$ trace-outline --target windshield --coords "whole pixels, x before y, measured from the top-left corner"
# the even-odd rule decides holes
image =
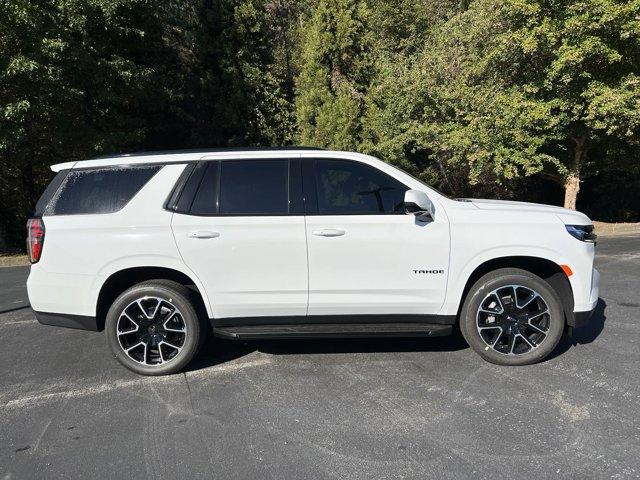
[[[452,199],[450,197],[434,187],[425,183],[424,181],[413,175],[404,170],[402,170],[405,174],[409,175],[409,176],[423,185],[433,190],[442,196],[448,199]]]

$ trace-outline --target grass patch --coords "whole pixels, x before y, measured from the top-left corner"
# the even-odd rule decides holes
[[[28,266],[30,264],[27,255],[23,254],[0,254],[0,267],[24,266]]]
[[[596,234],[604,236],[610,236],[632,234],[640,234],[640,223],[614,223],[598,222],[594,221],[593,223],[594,225]]]

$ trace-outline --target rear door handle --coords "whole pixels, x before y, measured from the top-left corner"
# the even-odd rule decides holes
[[[206,231],[191,231],[193,232],[189,232],[187,236],[190,238],[208,239],[212,238],[216,238],[220,236],[220,232]]]
[[[314,230],[312,233],[313,235],[327,237],[334,237],[341,236],[345,234],[345,230],[336,229],[325,228],[318,230]]]

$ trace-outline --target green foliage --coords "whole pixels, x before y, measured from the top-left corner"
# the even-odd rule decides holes
[[[270,15],[264,2],[257,0],[229,0],[193,2],[166,0],[155,2],[144,0],[44,0],[40,2],[0,0],[0,249],[23,244],[24,221],[51,175],[48,166],[54,163],[87,158],[101,154],[146,150],[207,146],[287,143],[293,139],[293,99],[283,95],[284,81],[276,76],[277,66],[272,54]]]
[[[542,173],[568,185],[614,158],[613,150],[625,149],[633,158],[637,157],[640,97],[638,75],[640,52],[640,2],[618,2],[611,0],[546,2],[514,0],[479,0],[434,28],[422,52],[416,56],[397,55],[378,81],[380,86],[372,100],[376,107],[371,110],[374,126],[369,147],[374,151],[389,151],[395,159],[413,152],[425,157],[421,174],[439,177],[439,181],[455,193],[465,190],[449,181],[447,172],[454,172],[457,179],[466,178],[470,185],[506,187],[519,177]]]
[[[137,149],[153,137],[166,138],[174,131],[175,113],[168,108],[181,77],[176,55],[165,43],[164,36],[168,28],[177,27],[172,21],[174,13],[168,6],[158,6],[143,0],[128,1],[108,0],[95,1],[51,0],[39,2],[1,0],[0,5],[0,174],[3,184],[0,199],[1,236],[9,236],[4,241],[13,244],[22,233],[24,221],[48,177],[47,166],[55,162],[89,157],[101,152]]]
[[[371,53],[371,32],[368,26],[369,9],[363,0],[319,0],[310,19],[303,26],[304,33],[301,69],[297,84],[296,112],[301,141],[305,144],[340,149],[356,149],[361,135],[365,96],[373,74],[373,69]]]
[[[374,34],[373,39],[374,45],[372,53],[377,57],[384,57],[391,53],[402,53],[410,55],[422,50],[429,37],[434,26],[441,24],[463,8],[463,4],[457,0],[426,1],[422,0],[369,0],[370,10],[369,25]]]
[[[612,172],[640,172],[640,0],[195,0],[41,0],[0,0],[0,250],[23,245],[24,222],[50,175],[49,164],[114,152],[193,147],[304,144],[373,153],[456,196],[485,195],[519,197],[534,194],[549,178],[566,190],[565,205],[574,206],[581,178],[606,178],[607,188],[590,185],[585,194],[609,198],[618,188]],[[615,218],[638,218],[633,202],[597,201],[582,198],[580,205],[622,205]]]
[[[271,38],[274,33],[270,26],[270,12],[262,0],[228,0],[216,1],[204,0],[199,9],[199,18],[194,49],[196,60],[195,73],[197,80],[193,101],[195,122],[194,133],[191,144],[201,146],[252,145],[268,145],[289,143],[292,139],[294,121],[292,99],[286,95],[287,84],[291,79],[277,77],[275,73],[278,67],[275,61]],[[282,13],[286,5],[271,5],[275,13]],[[277,26],[282,41],[286,41],[281,24]]]

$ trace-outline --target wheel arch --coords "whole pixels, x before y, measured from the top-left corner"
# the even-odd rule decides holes
[[[570,326],[575,325],[575,318],[573,310],[574,306],[574,297],[572,288],[569,279],[561,267],[555,262],[546,258],[541,257],[517,255],[518,256],[508,256],[493,258],[484,262],[477,266],[468,278],[462,292],[459,304],[457,318],[459,319],[463,303],[470,289],[476,281],[484,275],[492,271],[502,268],[518,268],[534,274],[540,277],[550,285],[558,295],[561,301],[564,312],[566,323]]]
[[[201,315],[205,315],[209,316],[209,310],[205,298],[200,290],[197,283],[189,276],[183,272],[172,268],[153,266],[135,266],[121,269],[111,274],[103,283],[98,294],[96,304],[96,321],[98,330],[104,329],[106,315],[113,301],[123,292],[129,288],[139,283],[150,280],[171,280],[188,288],[192,295],[192,300],[197,312]]]

